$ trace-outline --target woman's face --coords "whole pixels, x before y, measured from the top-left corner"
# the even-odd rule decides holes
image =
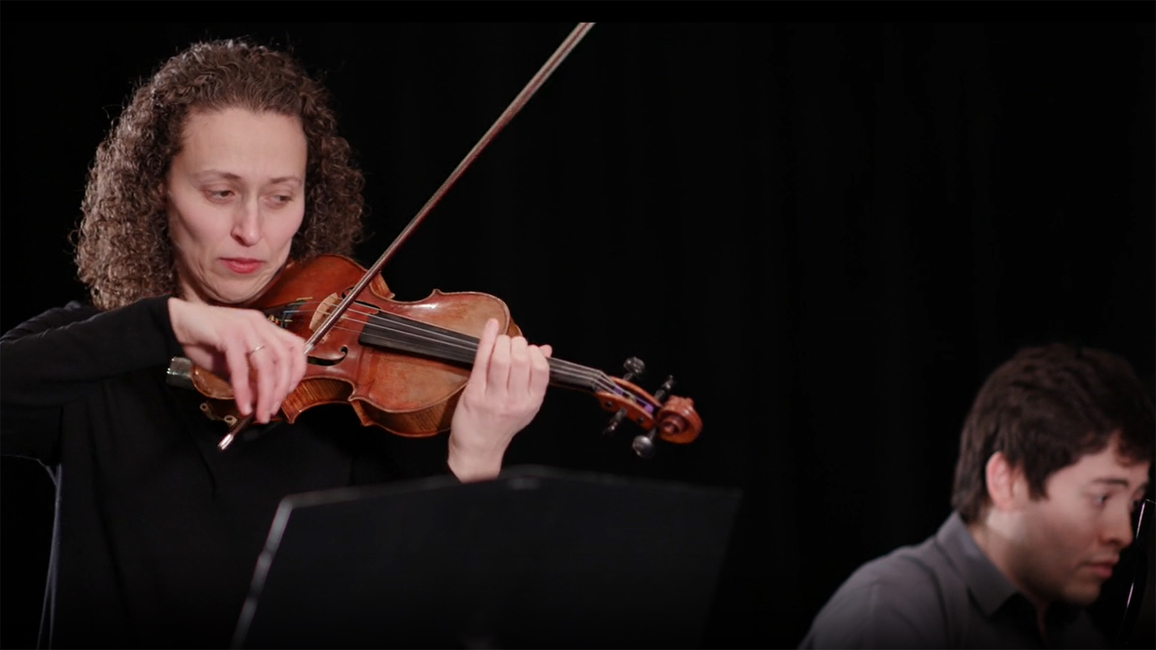
[[[256,113],[244,108],[230,108],[217,111],[196,111],[190,114],[185,124],[181,149],[171,162],[165,185],[171,239],[174,249],[181,298],[211,304],[239,305],[258,297],[287,260],[293,237],[303,221],[307,143],[299,118],[268,112]]]

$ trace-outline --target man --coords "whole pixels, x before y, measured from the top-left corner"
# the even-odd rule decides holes
[[[981,388],[963,427],[952,501],[954,511],[936,534],[918,546],[904,547],[862,566],[841,586],[817,616],[801,647],[922,647],[1103,647],[1108,643],[1083,608],[1095,601],[1124,549],[1133,541],[1131,510],[1147,489],[1154,450],[1153,406],[1146,389],[1123,359],[1107,352],[1055,345],[1024,350],[993,372]]]

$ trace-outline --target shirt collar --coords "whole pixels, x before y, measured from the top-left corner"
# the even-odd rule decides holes
[[[936,538],[948,559],[962,577],[969,591],[985,615],[990,617],[1010,598],[1018,593],[1015,587],[991,561],[977,545],[958,512],[953,512],[937,533]]]

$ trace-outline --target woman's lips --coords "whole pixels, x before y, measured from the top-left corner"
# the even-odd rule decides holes
[[[227,268],[236,273],[241,274],[250,274],[258,270],[263,263],[259,260],[244,258],[222,258],[222,262]]]

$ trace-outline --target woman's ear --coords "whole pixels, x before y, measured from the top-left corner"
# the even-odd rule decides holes
[[[153,199],[156,212],[167,213],[168,207],[168,197],[167,180],[163,179],[155,188],[153,194]]]

